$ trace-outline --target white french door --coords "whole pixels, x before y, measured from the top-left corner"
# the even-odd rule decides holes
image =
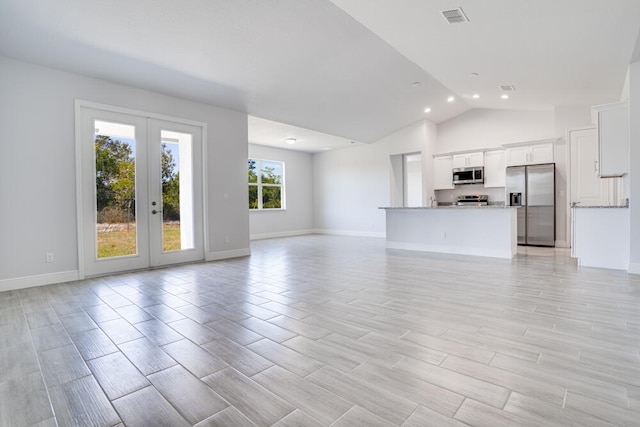
[[[78,129],[79,213],[81,220],[79,243],[80,259],[86,276],[90,276],[178,263],[195,261],[204,259],[203,230],[202,152],[203,146],[203,126],[185,122],[155,118],[145,115],[80,104],[77,108]]]

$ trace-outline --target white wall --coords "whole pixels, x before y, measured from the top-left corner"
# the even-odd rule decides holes
[[[207,123],[206,157],[208,207],[207,228],[208,258],[212,259],[249,253],[249,221],[246,196],[247,120],[246,114],[82,76],[0,57],[0,144],[2,151],[0,172],[0,288],[41,284],[68,279],[78,270],[76,200],[74,99],[79,99],[203,122]],[[55,253],[55,263],[45,263],[45,252]],[[224,243],[228,234],[230,242]]]
[[[391,182],[392,178],[390,156],[405,153],[421,152],[423,157],[423,169],[426,179],[424,189],[427,201],[433,193],[433,186],[430,178],[432,171],[432,155],[437,133],[435,124],[425,120],[403,129],[372,144],[359,145],[338,150],[315,154],[313,160],[315,228],[321,232],[376,236],[383,237],[385,233],[385,212],[378,207],[390,205]]]
[[[253,144],[249,144],[248,154],[250,158],[283,161],[285,165],[285,184],[286,210],[250,211],[250,233],[251,239],[265,238],[310,233],[313,229],[313,167],[312,154],[297,151],[287,150]]]
[[[546,139],[557,137],[554,127],[554,113],[550,111],[525,111],[476,109],[472,110],[438,125],[438,136],[436,148],[436,154],[458,151],[497,147],[503,144]]]
[[[640,61],[631,64],[629,71],[629,90],[630,136],[630,172],[629,176],[630,222],[630,249],[629,272],[633,273],[640,274]]]

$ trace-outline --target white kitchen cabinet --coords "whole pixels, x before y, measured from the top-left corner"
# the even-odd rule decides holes
[[[484,152],[472,152],[470,153],[457,154],[453,155],[453,168],[475,167],[479,167],[484,166]]]
[[[571,209],[572,217],[572,256],[578,260],[578,265],[584,267],[591,267],[628,270],[629,264],[629,248],[630,240],[629,217],[629,208],[611,207],[582,207],[576,206]]]
[[[506,173],[506,165],[505,150],[493,150],[484,152],[484,171],[485,177],[484,186],[485,188],[496,187],[505,187]]]
[[[629,172],[629,112],[627,102],[621,102],[612,104],[602,105],[594,107],[598,114],[599,173],[601,177],[618,177]]]
[[[446,156],[440,156],[434,157],[433,162],[433,170],[434,190],[449,189],[454,189],[452,172],[453,164],[453,159],[451,155]]]
[[[553,143],[549,142],[548,143],[514,146],[507,148],[506,153],[507,161],[507,166],[526,165],[532,164],[553,163],[554,160],[553,155]]]

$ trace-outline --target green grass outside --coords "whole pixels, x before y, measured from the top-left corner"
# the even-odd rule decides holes
[[[98,258],[104,258],[120,256],[132,255],[136,254],[136,236],[135,225],[132,225],[129,231],[125,230],[116,230],[112,231],[98,232]],[[180,229],[180,224],[176,223],[163,223],[163,251],[172,251],[181,249]]]

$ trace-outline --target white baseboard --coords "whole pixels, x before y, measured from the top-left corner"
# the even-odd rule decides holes
[[[567,241],[563,241],[557,240],[555,242],[555,247],[562,248],[569,248],[570,246],[568,242]]]
[[[314,234],[314,230],[309,229],[307,230],[300,230],[280,232],[253,234],[250,235],[250,240],[258,240],[275,238],[279,238],[296,236],[303,235]]]
[[[628,268],[628,273],[635,274],[640,274],[640,263],[634,263],[630,262]]]
[[[439,253],[476,256],[511,259],[515,254],[508,250],[504,250],[485,248],[476,248],[457,246],[444,246],[425,244],[421,244],[397,242],[386,242],[386,248],[391,249],[396,249],[418,251]]]
[[[39,275],[0,280],[0,292],[5,291],[21,289],[33,287],[79,280],[79,271],[69,271]]]
[[[313,232],[315,234],[338,235],[358,237],[365,237],[386,238],[386,232],[373,232],[355,231],[345,230],[323,229],[314,229]]]
[[[205,257],[205,261],[213,261],[234,258],[242,257],[251,255],[251,251],[250,248],[244,248],[242,249],[213,252],[208,252]]]

